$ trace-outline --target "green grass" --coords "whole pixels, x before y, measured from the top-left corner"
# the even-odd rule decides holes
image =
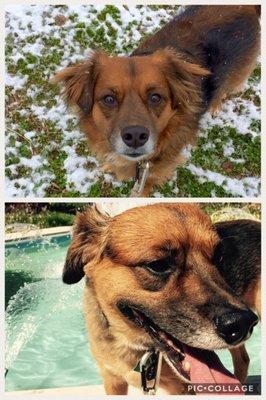
[[[6,117],[7,135],[6,158],[6,175],[9,180],[9,187],[16,188],[25,195],[55,197],[76,197],[80,196],[101,197],[127,197],[134,181],[123,182],[121,186],[115,179],[98,171],[99,167],[89,150],[84,134],[71,134],[79,131],[77,118],[60,107],[59,88],[51,84],[50,79],[70,57],[73,61],[82,59],[89,48],[100,48],[113,55],[129,53],[143,40],[162,26],[177,12],[179,6],[137,6],[139,17],[131,16],[125,25],[119,8],[113,5],[108,5],[99,9],[93,6],[87,6],[87,16],[82,18],[79,10],[70,12],[68,6],[51,6],[44,12],[40,6],[41,23],[51,28],[51,32],[34,31],[24,25],[23,37],[12,30],[12,22],[7,14],[6,59],[7,72],[13,77],[28,78],[21,88],[6,87]],[[257,187],[254,191],[255,195],[259,195],[260,159],[260,118],[253,118],[249,113],[251,106],[259,111],[260,103],[259,85],[261,72],[259,64],[249,79],[248,85],[242,93],[224,104],[223,113],[218,118],[205,120],[199,135],[197,147],[192,150],[190,158],[186,164],[177,168],[175,177],[160,188],[155,188],[155,195],[167,197],[183,196],[188,197],[205,197],[214,196],[231,197],[236,195],[226,187],[226,179],[236,179],[243,187],[251,185],[245,178],[257,178]],[[70,158],[65,146],[69,146],[74,150],[72,171],[66,169],[65,164]],[[24,160],[30,161],[34,156],[40,156],[44,162],[36,169]],[[207,176],[203,179],[189,169],[190,164],[205,171]],[[239,130],[238,120],[244,116],[249,125],[244,133]],[[224,183],[213,182],[209,173],[216,173],[224,176]],[[81,168],[80,173],[87,172],[87,176],[78,184],[79,176],[74,176],[75,168]],[[27,46],[34,46],[39,40],[42,44],[38,55]],[[233,122],[225,116],[228,111],[237,117]],[[234,151],[230,156],[226,155],[227,147],[232,147]],[[31,188],[32,178],[37,173],[39,177]],[[34,109],[43,106],[43,115]],[[27,132],[35,132],[29,139]],[[131,8],[124,6],[124,12]],[[55,113],[49,116],[52,109]]]
[[[36,213],[30,213],[21,211],[16,213],[10,213],[6,214],[6,224],[8,225],[14,223],[25,223],[31,225],[35,225],[42,229],[44,228],[62,226],[69,226],[73,225],[75,216],[73,215],[61,212],[45,211],[40,212]],[[7,232],[8,234],[11,228],[7,228]]]
[[[16,230],[14,224],[25,224],[34,225],[41,229],[45,228],[61,226],[69,226],[73,225],[76,213],[83,211],[87,208],[89,203],[85,204],[81,203],[66,203],[68,204],[60,203],[10,203],[6,205],[5,220],[6,230],[7,234]]]

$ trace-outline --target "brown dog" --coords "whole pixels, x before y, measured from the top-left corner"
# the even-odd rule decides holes
[[[150,161],[150,173],[142,196],[149,195],[153,185],[161,185],[171,177],[176,165],[183,163],[182,150],[188,143],[195,143],[200,117],[208,110],[217,111],[223,99],[240,88],[254,68],[260,45],[258,6],[190,6],[154,35],[141,44],[130,57],[110,57],[100,51],[93,51],[88,59],[82,63],[66,68],[55,76],[54,81],[63,83],[65,87],[64,96],[68,104],[76,107],[80,116],[81,128],[87,135],[91,149],[104,164],[104,170],[115,173],[119,180],[134,178],[137,164]]]
[[[164,203],[135,208],[111,218],[101,214],[93,206],[78,216],[72,243],[69,249],[63,273],[63,281],[69,284],[76,283],[85,275],[86,279],[84,307],[92,352],[99,366],[107,394],[127,394],[128,384],[140,387],[140,373],[133,370],[147,350],[158,349],[163,353],[163,359],[160,384],[170,394],[186,393],[188,382],[202,382],[201,372],[205,367],[205,374],[210,374],[214,382],[225,383],[232,379],[219,362],[212,350],[226,348],[233,349],[234,363],[243,363],[242,357],[245,352],[243,343],[250,335],[258,319],[247,304],[255,310],[259,305],[259,263],[254,254],[259,254],[259,239],[251,240],[249,224],[238,229],[242,238],[249,238],[249,250],[246,256],[243,242],[240,257],[251,257],[247,269],[236,267],[235,273],[226,273],[228,254],[237,254],[241,240],[236,233],[235,224],[226,228],[219,226],[216,230],[208,216],[196,205]],[[244,381],[245,365],[234,365],[240,379]],[[235,236],[235,240],[230,239],[231,251],[226,246],[225,236],[230,236],[230,230]],[[229,265],[236,264],[231,256]],[[222,277],[225,273],[227,280]]]

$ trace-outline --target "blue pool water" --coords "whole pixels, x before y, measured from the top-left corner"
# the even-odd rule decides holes
[[[96,365],[89,351],[85,324],[82,312],[82,298],[84,281],[72,286],[64,285],[61,280],[61,275],[67,248],[70,242],[70,235],[48,237],[30,242],[11,243],[6,245],[6,287],[12,286],[16,282],[20,283],[25,281],[9,301],[6,310],[6,366],[8,370],[6,377],[6,391],[88,385],[102,383]]]
[[[63,235],[40,238],[35,240],[7,243],[6,248],[6,364],[8,371],[6,378],[6,391],[100,384],[101,380],[96,364],[90,353],[82,310],[82,301],[84,281],[70,286],[63,284],[61,280],[61,275],[67,249],[70,242],[70,235]],[[260,327],[256,327],[251,339],[246,343],[251,360],[250,375],[260,375]],[[219,351],[219,355],[224,364],[232,370],[232,363],[229,351]]]

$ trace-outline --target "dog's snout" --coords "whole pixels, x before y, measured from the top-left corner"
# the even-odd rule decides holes
[[[247,339],[252,332],[253,328],[258,322],[258,318],[255,313],[249,310],[233,310],[235,311],[223,314],[219,317],[215,317],[214,322],[219,336],[223,338],[227,344],[234,345],[238,344],[243,340]]]
[[[149,137],[149,133],[148,129],[142,126],[129,126],[122,129],[121,133],[122,139],[127,146],[137,149],[139,147],[143,146],[147,141]]]

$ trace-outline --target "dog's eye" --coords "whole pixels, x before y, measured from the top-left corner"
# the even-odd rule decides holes
[[[151,262],[147,263],[145,263],[144,268],[146,269],[155,275],[168,275],[176,269],[175,261],[173,257],[167,257],[167,258],[155,260]]]
[[[159,94],[157,93],[153,93],[149,95],[149,99],[150,103],[155,104],[159,104],[161,102],[162,98],[163,97]]]
[[[102,100],[105,105],[111,106],[115,106],[117,104],[117,100],[116,100],[115,96],[111,95],[107,95],[105,96],[104,96]]]

